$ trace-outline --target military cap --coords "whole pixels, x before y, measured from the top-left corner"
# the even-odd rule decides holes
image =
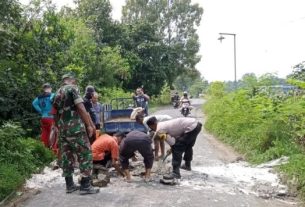
[[[65,78],[70,78],[75,79],[75,74],[73,72],[69,72],[67,73],[62,76],[62,80],[67,79]]]

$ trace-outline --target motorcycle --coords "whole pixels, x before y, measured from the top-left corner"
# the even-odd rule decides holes
[[[175,100],[172,102],[173,108],[177,109],[179,106],[179,101]]]
[[[182,106],[181,110],[181,114],[185,117],[187,117],[190,113],[189,103],[183,103]]]

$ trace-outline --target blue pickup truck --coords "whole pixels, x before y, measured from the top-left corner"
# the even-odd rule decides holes
[[[134,100],[131,98],[117,98],[111,100],[110,104],[106,104],[104,108],[104,122],[103,127],[105,132],[109,134],[113,134],[117,132],[122,132],[127,133],[134,130],[141,131],[146,133],[147,131],[144,125],[138,123],[134,120],[130,120],[130,116],[133,110],[134,104]]]

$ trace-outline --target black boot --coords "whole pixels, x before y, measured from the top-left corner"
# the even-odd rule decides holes
[[[191,171],[191,162],[187,161],[186,160],[185,164],[182,165],[181,168],[182,169],[189,171]]]
[[[173,172],[172,173],[168,175],[164,175],[163,178],[166,179],[170,180],[171,179],[180,179],[181,178],[180,171],[179,167],[175,167],[174,169],[173,167]]]
[[[91,194],[95,194],[99,192],[99,188],[96,188],[91,185],[90,181],[90,177],[82,177],[81,182],[80,191],[80,195]]]
[[[67,177],[65,177],[66,185],[66,193],[71,193],[77,190],[79,190],[79,186],[75,185],[73,179],[73,177],[71,176]]]
[[[174,168],[172,173],[167,175],[164,175],[162,179],[160,179],[160,182],[164,184],[170,185],[174,185],[179,183],[181,181],[179,181],[181,177],[179,167],[178,168]]]

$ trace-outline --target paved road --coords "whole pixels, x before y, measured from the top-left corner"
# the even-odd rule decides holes
[[[160,175],[155,175],[153,183],[144,183],[142,178],[134,176],[134,182],[130,183],[126,183],[120,178],[114,178],[109,186],[101,189],[100,193],[95,195],[80,196],[76,193],[69,195],[65,195],[65,188],[64,179],[60,177],[53,179],[51,183],[41,189],[41,193],[31,198],[21,205],[25,207],[55,207],[59,206],[64,207],[83,206],[96,207],[94,206],[117,207],[144,207],[142,206],[163,207],[171,206],[180,207],[196,207],[211,206],[215,207],[230,206],[256,206],[273,207],[296,206],[291,200],[287,199],[283,200],[274,198],[264,199],[259,196],[267,187],[268,191],[274,188],[268,181],[276,181],[276,175],[269,173],[269,169],[259,169],[253,168],[242,162],[238,162],[230,163],[239,156],[231,150],[219,142],[212,136],[208,134],[203,130],[198,137],[194,150],[193,172],[182,171],[182,179],[180,185],[174,186],[166,186],[159,183],[159,179]],[[192,100],[195,107],[190,116],[202,121],[204,117],[201,111],[203,100]],[[158,111],[157,114],[167,114],[176,117],[182,117],[177,109],[168,108]]]

